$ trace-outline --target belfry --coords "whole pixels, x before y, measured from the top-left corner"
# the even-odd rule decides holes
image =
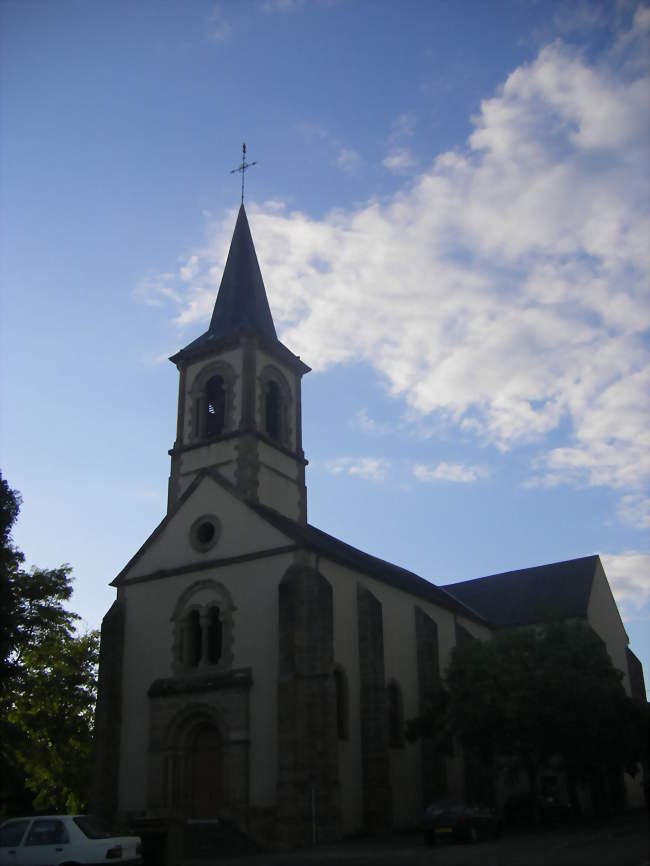
[[[171,455],[168,507],[172,508],[200,470],[210,468],[218,470],[247,501],[264,504],[296,520],[306,522],[305,462],[301,438],[301,378],[310,368],[281,343],[277,337],[243,203],[240,208],[227,260],[209,327],[206,332],[171,357],[180,373],[177,434]]]

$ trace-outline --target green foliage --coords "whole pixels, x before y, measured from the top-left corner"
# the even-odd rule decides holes
[[[461,742],[468,762],[494,775],[498,769],[525,771],[534,791],[538,770],[552,759],[562,761],[571,785],[580,780],[593,784],[596,779],[624,770],[634,773],[647,748],[647,710],[627,696],[621,682],[623,674],[613,667],[603,642],[591,629],[581,624],[560,623],[538,629],[532,628],[499,632],[487,642],[472,641],[455,648],[447,674],[444,698],[436,694],[429,713],[409,723],[408,733],[413,737],[424,736],[440,739],[440,731],[451,732]]]
[[[99,643],[98,632],[77,635],[74,628],[80,617],[64,608],[72,593],[71,568],[65,565],[57,569],[22,569],[24,557],[12,544],[10,534],[20,507],[20,498],[0,476],[0,525],[2,548],[2,571],[0,575],[3,615],[0,621],[1,670],[0,714],[0,814],[30,811],[79,811],[84,807],[89,778]]]

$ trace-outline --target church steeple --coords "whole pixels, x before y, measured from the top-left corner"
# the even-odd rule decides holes
[[[176,364],[180,374],[177,437],[170,454],[172,461],[169,490],[169,508],[173,505],[198,472],[213,468],[233,483],[246,499],[265,504],[297,520],[306,520],[305,458],[302,448],[301,421],[301,377],[311,369],[278,340],[243,203],[239,211],[226,263],[208,330],[169,359]]]
[[[208,331],[216,337],[229,335],[239,331],[250,331],[259,333],[271,339],[277,339],[276,333],[244,206],[241,204],[232,239],[228,256]]]

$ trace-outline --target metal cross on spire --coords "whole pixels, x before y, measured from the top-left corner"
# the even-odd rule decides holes
[[[230,173],[241,173],[242,178],[241,183],[241,203],[243,206],[244,198],[244,185],[245,173],[248,168],[257,164],[257,161],[249,162],[246,161],[246,145],[244,141],[242,145],[242,161],[239,167],[230,171]]]

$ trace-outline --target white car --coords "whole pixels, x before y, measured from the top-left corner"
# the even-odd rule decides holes
[[[52,815],[16,818],[5,821],[0,826],[0,866],[84,866],[88,864],[111,863],[133,866],[139,866],[142,862],[140,837],[116,835],[101,819],[91,816]]]

